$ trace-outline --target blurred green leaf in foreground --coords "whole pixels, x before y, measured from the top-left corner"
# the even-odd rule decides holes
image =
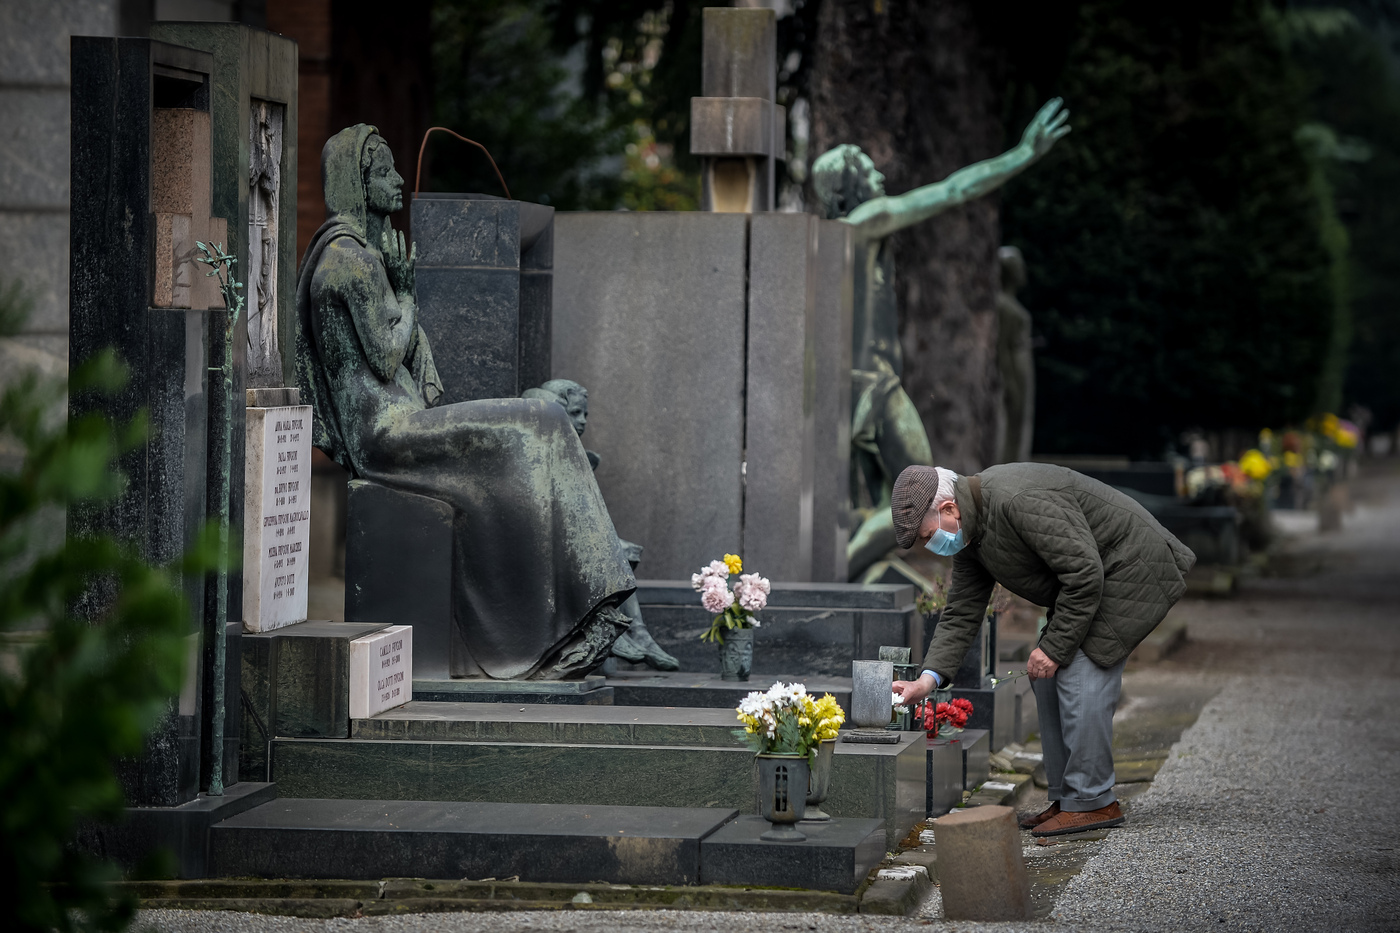
[[[118,454],[142,442],[145,422],[114,426],[96,414],[68,421],[64,401],[67,392],[113,392],[126,381],[126,367],[110,352],[73,371],[68,381],[32,373],[8,376],[0,403],[0,616],[0,828],[0,877],[6,913],[18,922],[7,929],[112,930],[126,926],[135,904],[113,894],[106,882],[118,877],[116,867],[75,850],[70,843],[79,821],[119,818],[125,801],[111,764],[115,758],[140,756],[146,736],[178,692],[185,672],[184,639],[190,630],[187,608],[174,573],[202,573],[215,561],[214,539],[207,534],[182,568],[152,568],[122,544],[108,538],[67,538],[55,533],[69,504],[116,497],[125,482],[114,467]],[[0,339],[15,334],[26,313],[24,295],[16,285],[0,283]],[[78,596],[95,585],[111,596],[109,614],[90,623],[71,612]]]

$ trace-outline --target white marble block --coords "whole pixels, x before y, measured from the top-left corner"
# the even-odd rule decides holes
[[[245,488],[243,583],[243,621],[246,632],[266,632],[307,619],[309,512],[311,496],[311,406],[294,406],[246,409]]]
[[[396,625],[350,642],[350,718],[364,719],[412,700],[413,671],[412,666],[412,626]]]

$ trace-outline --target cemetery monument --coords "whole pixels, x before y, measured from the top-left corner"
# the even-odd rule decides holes
[[[387,145],[372,126],[358,124],[334,135],[323,149],[322,164],[328,219],[314,235],[303,260],[297,292],[298,338],[297,366],[302,392],[313,408],[315,444],[359,479],[448,503],[453,508],[452,571],[455,623],[472,665],[491,678],[556,680],[584,674],[603,660],[631,620],[617,609],[636,586],[577,434],[559,406],[538,400],[499,398],[436,405],[444,393],[427,336],[419,325],[414,280],[416,256],[389,224],[388,213],[402,206],[402,181]]]

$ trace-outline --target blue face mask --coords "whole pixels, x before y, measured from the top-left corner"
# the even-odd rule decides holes
[[[956,534],[951,534],[940,528],[936,529],[932,537],[925,545],[926,549],[937,555],[949,557],[953,556],[965,547],[966,542],[961,526]]]

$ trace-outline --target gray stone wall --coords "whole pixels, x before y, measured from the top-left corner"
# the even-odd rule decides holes
[[[845,581],[844,542],[850,379],[850,252],[843,226],[804,214],[636,213],[558,213],[555,222],[553,376],[575,380],[590,390],[587,445],[603,457],[596,476],[620,535],[646,547],[639,573],[645,578],[685,580],[701,565],[726,553],[741,553],[747,568],[781,582]]]
[[[118,0],[7,0],[0,4],[0,120],[7,129],[0,137],[0,285],[18,281],[33,301],[32,314],[20,337],[0,340],[0,373],[12,374],[34,365],[48,373],[66,373],[68,355],[70,51],[70,35],[114,36],[117,26]]]
[[[640,573],[652,578],[685,579],[703,563],[742,548],[747,216],[739,214],[614,212],[556,214],[552,375],[577,381],[589,389],[589,422],[584,444],[603,456],[596,475],[619,536],[645,546]]]

